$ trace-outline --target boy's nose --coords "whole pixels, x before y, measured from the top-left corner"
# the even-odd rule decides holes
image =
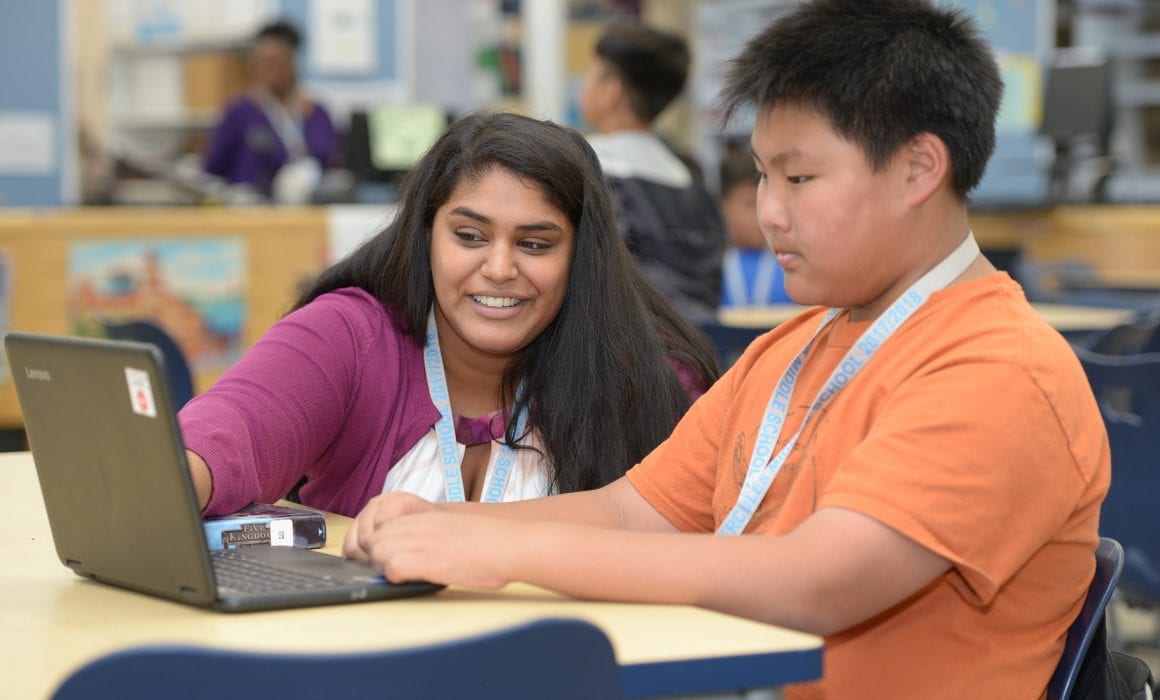
[[[786,230],[789,228],[789,222],[788,211],[782,198],[768,186],[759,188],[756,211],[759,226],[763,233]]]

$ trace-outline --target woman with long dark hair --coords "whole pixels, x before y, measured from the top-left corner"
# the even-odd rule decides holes
[[[467,116],[453,124],[408,176],[396,217],[386,229],[320,275],[288,314],[210,389],[190,402],[179,416],[201,504],[207,514],[227,513],[250,502],[281,499],[300,479],[302,503],[353,516],[377,493],[406,490],[436,501],[517,499],[596,488],[616,479],[666,437],[691,403],[718,376],[714,349],[646,281],[617,234],[605,182],[596,157],[581,135],[563,126],[506,113]]]

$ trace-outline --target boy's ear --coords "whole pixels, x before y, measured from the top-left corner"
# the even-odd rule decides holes
[[[611,108],[620,106],[626,99],[626,91],[623,83],[617,74],[610,73],[604,77],[602,88],[607,105]]]
[[[902,149],[901,155],[906,169],[906,187],[910,205],[917,205],[926,201],[945,183],[949,183],[951,168],[949,151],[943,140],[930,132],[923,132],[913,137]]]

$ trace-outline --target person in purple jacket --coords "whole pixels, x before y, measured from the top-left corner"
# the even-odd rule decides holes
[[[215,385],[184,406],[178,417],[201,507],[207,515],[229,513],[253,501],[270,502],[284,497],[297,483],[303,504],[346,515],[356,515],[373,496],[390,491],[408,491],[434,501],[508,501],[597,488],[618,478],[669,434],[689,406],[717,377],[716,354],[706,338],[688,324],[646,280],[617,233],[607,186],[595,154],[580,133],[558,125],[508,113],[467,116],[452,125],[408,176],[397,216],[386,229],[323,273],[294,305]]]
[[[295,185],[310,192],[319,183],[323,169],[336,165],[340,154],[339,138],[328,112],[298,89],[295,53],[301,43],[301,34],[291,23],[280,21],[265,26],[256,33],[251,56],[254,85],[227,105],[209,140],[202,167],[206,172],[220,177],[235,185],[244,184],[266,198],[277,198],[276,185],[284,181],[287,192]]]

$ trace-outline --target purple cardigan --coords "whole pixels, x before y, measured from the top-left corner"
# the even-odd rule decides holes
[[[236,98],[226,106],[222,117],[214,130],[205,155],[203,167],[205,171],[223,178],[234,184],[248,183],[265,196],[270,196],[274,174],[288,161],[288,151],[253,95],[245,94]],[[339,139],[330,117],[321,105],[313,103],[302,127],[304,140],[308,150],[324,169],[334,165],[338,157]]]
[[[347,288],[323,295],[276,323],[215,385],[189,402],[177,416],[186,446],[210,464],[215,488],[204,512],[208,515],[227,514],[253,501],[271,502],[281,498],[305,475],[309,481],[299,492],[304,504],[353,517],[382,489],[388,471],[432,428],[440,415],[429,397],[422,361],[422,347],[401,331],[402,319],[361,289]],[[478,422],[459,420],[456,438],[468,444],[480,441]],[[699,377],[688,368],[678,366],[678,374],[694,398],[705,390]],[[503,431],[502,420],[492,422],[497,438]]]

